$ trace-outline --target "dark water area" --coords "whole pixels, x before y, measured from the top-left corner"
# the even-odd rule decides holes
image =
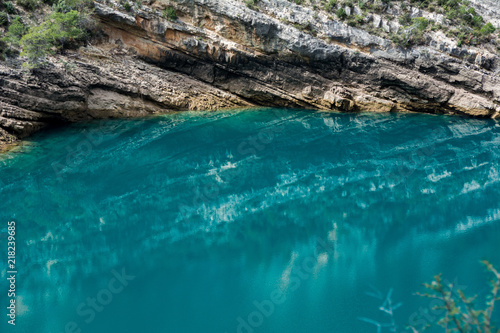
[[[7,290],[7,221],[16,221],[17,313],[15,328],[9,326],[3,312],[0,331],[49,333],[70,332],[254,332],[378,332],[375,323],[387,324],[391,318],[379,309],[389,292],[394,303],[402,303],[393,316],[401,333],[409,323],[437,323],[432,301],[414,295],[438,272],[469,294],[486,295],[488,277],[479,261],[485,258],[500,267],[500,126],[496,121],[412,114],[343,114],[300,110],[258,109],[233,111],[177,113],[143,119],[98,121],[45,131],[32,138],[31,143],[0,158],[0,244],[5,253],[0,256],[0,289]],[[8,306],[7,293],[1,292],[2,310]]]

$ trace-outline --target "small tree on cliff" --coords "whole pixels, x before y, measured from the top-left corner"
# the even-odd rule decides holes
[[[27,57],[26,67],[33,68],[45,63],[47,56],[54,53],[58,50],[69,46],[74,43],[78,43],[86,38],[86,31],[81,26],[83,18],[81,14],[74,9],[66,13],[55,12],[50,15],[48,19],[44,21],[41,25],[30,28],[27,34],[22,37],[20,41],[22,49],[21,55]]]
[[[12,47],[13,46],[18,46],[20,40],[22,36],[26,33],[27,29],[26,27],[19,16],[16,16],[12,21],[5,36],[1,40]]]

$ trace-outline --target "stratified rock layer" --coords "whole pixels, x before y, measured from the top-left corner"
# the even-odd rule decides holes
[[[13,69],[0,63],[0,141],[11,144],[18,138],[23,138],[47,125],[68,122],[72,122],[97,118],[121,118],[143,116],[150,114],[178,110],[210,110],[248,106],[253,105],[236,96],[182,74],[165,71],[144,62],[122,55],[111,58],[105,54],[113,54],[97,48],[84,48],[72,59],[63,59],[72,64],[71,68],[53,65],[28,73],[21,69]]]
[[[255,11],[245,6],[243,1],[223,0],[161,0],[127,13],[111,2],[96,1],[95,12],[107,37],[100,45],[81,49],[73,58],[58,57],[72,66],[53,65],[29,73],[0,64],[0,141],[9,142],[24,137],[50,123],[75,121],[94,118],[139,116],[169,110],[191,110],[229,108],[257,105],[376,112],[398,111],[464,115],[496,118],[500,110],[500,81],[496,76],[500,62],[497,55],[486,49],[458,48],[436,38],[429,46],[406,49],[395,46],[389,41],[315,13],[310,9],[298,6],[285,0],[259,1],[260,11]],[[291,16],[299,22],[314,22],[315,35],[303,32],[286,23]],[[167,6],[174,6],[179,16],[178,20],[170,21],[162,17],[162,10]],[[495,8],[488,8],[485,14],[494,16]]]

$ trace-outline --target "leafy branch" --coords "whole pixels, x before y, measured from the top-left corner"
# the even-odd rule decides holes
[[[443,305],[438,305],[433,309],[440,310],[444,310],[445,314],[437,323],[444,328],[446,333],[452,333],[456,332],[461,333],[500,333],[500,329],[496,328],[492,322],[492,318],[495,308],[495,303],[500,300],[499,292],[500,288],[500,273],[487,260],[481,261],[486,269],[493,277],[490,282],[491,288],[491,292],[487,295],[485,303],[483,307],[478,307],[477,295],[468,298],[461,289],[455,291],[453,283],[443,283],[440,275],[435,276],[431,284],[423,284],[428,291],[427,293],[417,293],[417,295],[424,297],[440,300]],[[415,333],[419,333],[419,328],[410,326],[409,328]]]

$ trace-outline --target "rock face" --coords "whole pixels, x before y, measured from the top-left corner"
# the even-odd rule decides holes
[[[389,41],[315,13],[310,9],[282,0],[259,0],[260,12],[247,8],[242,0],[202,0],[148,1],[140,8],[127,12],[111,1],[96,1],[95,14],[101,22],[106,38],[99,46],[83,48],[72,57],[58,56],[49,67],[29,73],[0,63],[0,141],[9,142],[24,137],[48,124],[106,117],[128,117],[172,110],[218,109],[257,105],[374,112],[403,111],[466,115],[496,118],[500,111],[500,81],[497,76],[500,60],[489,50],[458,48],[438,40],[431,42],[430,46],[405,49],[395,46]],[[179,18],[173,21],[162,18],[162,10],[167,6],[175,7]],[[312,31],[302,31],[289,23],[292,18],[298,25],[307,21]],[[67,68],[59,63],[72,64]]]
[[[162,70],[154,66],[124,55],[109,57],[113,52],[95,48],[84,48],[71,58],[58,57],[73,65],[70,69],[54,64],[44,68],[38,69],[31,73],[0,64],[0,142],[6,144],[15,142],[48,125],[100,118],[120,118],[142,116],[154,113],[181,110],[207,110],[248,106],[252,104],[232,94],[181,74]]]
[[[500,2],[496,0],[471,0],[479,14],[481,14],[486,21],[490,21],[495,27],[500,28]]]

